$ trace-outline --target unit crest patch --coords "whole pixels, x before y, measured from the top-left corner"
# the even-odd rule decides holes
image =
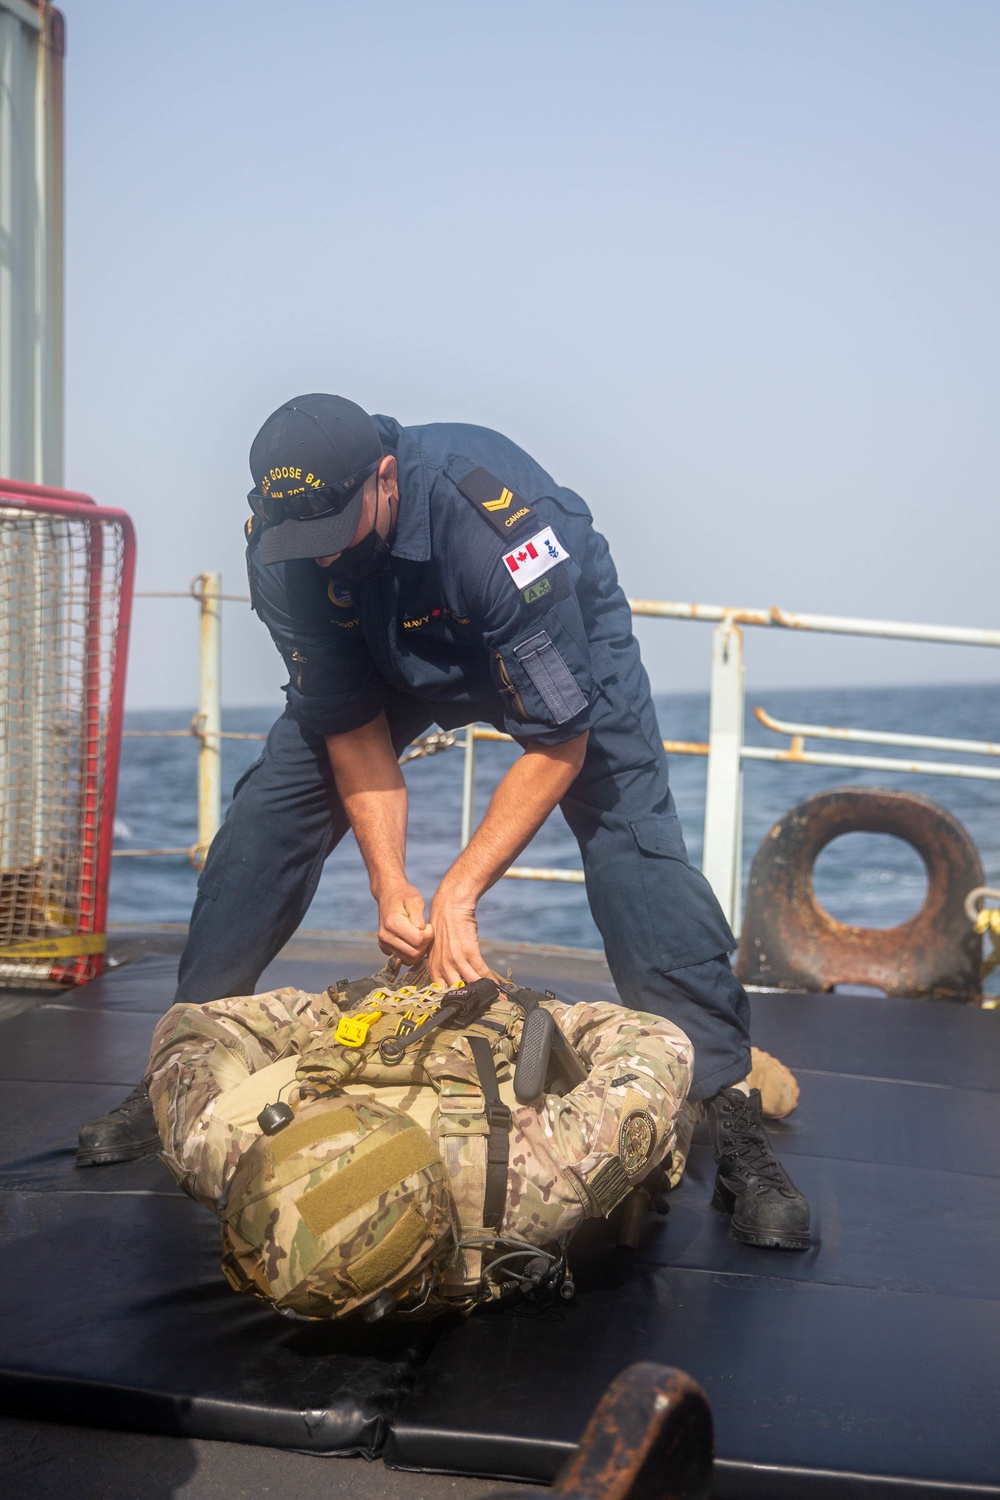
[[[328,597],[333,604],[340,608],[350,608],[353,604],[353,599],[348,589],[342,585],[331,581],[327,588]]]
[[[622,1122],[619,1133],[618,1154],[627,1173],[633,1178],[651,1158],[656,1144],[656,1127],[652,1115],[646,1110],[636,1109],[627,1114]]]
[[[524,499],[484,468],[477,468],[458,483],[458,489],[501,536],[508,537],[524,522],[535,518],[535,510]]]

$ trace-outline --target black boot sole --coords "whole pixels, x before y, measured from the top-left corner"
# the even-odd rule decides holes
[[[735,1218],[735,1194],[717,1181],[712,1200],[712,1207],[729,1216],[729,1236],[735,1242],[755,1247],[798,1252],[810,1249],[811,1237],[808,1231],[803,1234],[761,1231],[744,1227]]]
[[[141,1159],[158,1153],[161,1148],[161,1143],[158,1135],[124,1147],[101,1150],[97,1149],[86,1150],[82,1148],[78,1149],[76,1157],[76,1167],[86,1167],[106,1165]]]

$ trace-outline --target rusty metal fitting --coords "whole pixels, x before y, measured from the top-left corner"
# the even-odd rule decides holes
[[[979,1003],[982,979],[981,941],[966,918],[965,895],[984,882],[982,862],[968,832],[950,812],[930,800],[909,793],[866,787],[850,787],[821,792],[791,809],[766,835],[753,861],[736,971],[742,982],[779,989],[828,992],[838,984],[862,984],[882,989],[888,996],[929,998]],[[832,917],[817,901],[811,872],[820,851],[835,838],[852,831],[891,834],[914,847],[927,868],[928,888],[921,910],[899,926],[882,930],[843,924]]]

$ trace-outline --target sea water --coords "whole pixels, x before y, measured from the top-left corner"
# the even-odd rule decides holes
[[[988,884],[1000,881],[1000,782],[908,774],[747,762],[744,783],[744,889],[752,858],[769,828],[792,806],[821,789],[846,785],[881,786],[915,792],[945,805],[965,825],[980,851]],[[1000,685],[761,691],[755,695],[773,716],[790,721],[991,741],[1000,740]],[[124,740],[115,843],[119,850],[191,846],[196,840],[197,740],[183,737]],[[927,886],[923,863],[910,846],[887,836],[851,834],[833,842],[819,858],[815,874],[818,898],[837,919],[877,927],[893,926],[918,910]],[[601,945],[582,885],[502,879],[479,904],[480,929],[486,937],[599,949]],[[407,874],[428,900],[459,847],[463,759],[460,747],[406,766],[410,803]],[[113,860],[110,921],[138,925],[186,921],[195,895],[196,873],[184,855]],[[378,917],[354,840],[348,837],[328,860],[304,928],[373,931]],[[672,756],[671,781],[692,862],[701,862],[706,764],[704,757]],[[708,738],[708,698],[704,693],[657,696],[661,732],[669,739],[702,742]],[[516,862],[569,870],[580,867],[576,844],[557,811]],[[481,817],[498,778],[519,752],[514,745],[477,744],[476,813]],[[813,740],[805,748],[904,759],[946,759],[1000,770],[999,761]],[[223,747],[223,784],[227,803],[235,780],[261,754],[260,742],[228,739]],[[229,709],[223,729],[264,734],[281,707]],[[191,716],[166,710],[129,713],[128,729],[183,729]],[[747,709],[746,743],[787,748],[789,740],[762,728]]]

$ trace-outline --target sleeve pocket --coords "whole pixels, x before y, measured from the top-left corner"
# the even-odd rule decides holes
[[[588,701],[547,632],[540,631],[513,649],[515,654],[557,725],[565,724],[587,707]]]

